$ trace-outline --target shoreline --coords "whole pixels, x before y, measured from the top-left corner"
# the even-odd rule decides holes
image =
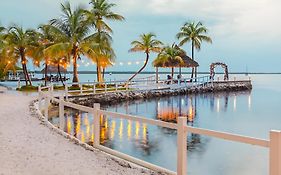
[[[169,89],[165,90],[161,89],[147,90],[125,91],[114,92],[98,94],[73,96],[70,96],[69,99],[72,102],[81,105],[92,107],[94,103],[99,103],[102,105],[111,105],[116,104],[122,102],[138,100],[147,99],[159,98],[163,97],[180,95],[195,94],[211,93],[222,92],[226,92],[243,91],[252,89],[252,85],[250,80],[245,81],[240,81],[218,82],[214,82],[213,86],[204,86],[187,88],[175,89]]]
[[[105,175],[109,174],[116,175],[122,174],[127,175],[133,174],[137,175],[150,174],[156,175],[157,173],[121,159],[114,157],[103,152],[91,148],[83,147],[79,146],[79,141],[70,138],[66,139],[50,128],[45,126],[44,122],[39,120],[40,117],[36,111],[36,107],[33,103],[36,97],[32,96],[28,96],[18,93],[16,94],[8,92],[6,93],[0,94],[0,117],[1,121],[0,126],[0,141],[1,139],[0,150],[1,154],[0,161],[1,166],[0,170],[0,174],[13,174],[18,175],[40,174],[44,175],[51,174],[68,174],[72,175],[79,174],[98,174]]]

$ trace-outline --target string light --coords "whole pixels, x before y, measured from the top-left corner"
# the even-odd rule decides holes
[[[128,61],[128,65],[131,65],[133,63],[129,62]]]
[[[139,63],[139,61],[136,61],[137,66]]]
[[[9,64],[12,62],[8,61],[8,65]]]
[[[123,62],[118,63],[122,66],[123,64]]]

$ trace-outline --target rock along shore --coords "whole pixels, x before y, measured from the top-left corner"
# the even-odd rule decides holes
[[[69,100],[74,103],[86,106],[92,107],[94,103],[99,103],[102,105],[111,105],[116,104],[121,102],[137,100],[146,99],[158,98],[160,97],[171,96],[191,94],[205,93],[228,92],[237,91],[252,90],[252,85],[250,80],[246,81],[235,81],[219,82],[215,82],[204,85],[206,86],[189,87],[177,89],[160,89],[142,90],[130,91],[126,92],[124,91],[107,93],[97,94],[78,96],[72,96]]]

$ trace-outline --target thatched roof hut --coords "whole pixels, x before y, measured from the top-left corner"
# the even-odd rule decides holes
[[[178,68],[184,67],[182,68],[194,67],[198,67],[199,65],[199,64],[187,55],[185,51],[176,45],[173,44],[171,48],[173,48],[177,50],[178,54],[179,55],[174,57],[176,58],[172,58],[166,59],[167,58],[157,57],[153,62],[153,66],[156,67],[171,68],[180,67]]]
[[[47,67],[47,72],[51,74],[54,73],[56,73],[57,75],[58,71],[58,66],[50,65]],[[67,73],[67,69],[63,68],[65,67],[60,66],[60,72],[63,73]],[[41,73],[44,73],[45,72],[45,68],[41,70]]]

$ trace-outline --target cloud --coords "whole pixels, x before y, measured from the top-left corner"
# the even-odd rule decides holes
[[[119,10],[127,15],[135,15],[144,14],[148,15],[177,16],[184,17],[188,19],[201,20],[207,24],[216,36],[224,36],[239,35],[242,37],[248,37],[256,40],[263,38],[272,39],[281,37],[281,23],[278,22],[281,15],[281,1],[279,0],[151,0],[146,3],[142,0],[121,0],[114,2],[118,4]]]

